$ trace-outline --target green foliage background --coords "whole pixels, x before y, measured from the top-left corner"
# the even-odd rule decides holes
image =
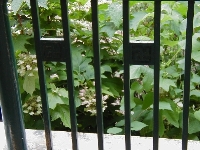
[[[186,29],[187,11],[187,2],[162,2],[161,25],[161,47],[160,84],[159,133],[160,137],[175,138],[181,138],[182,124],[183,90],[184,72],[184,56]],[[101,72],[102,82],[103,112],[105,133],[118,134],[124,134],[124,110],[123,87],[123,50],[122,39],[123,35],[122,26],[122,2],[113,0],[106,3],[99,3],[99,20],[101,55]],[[96,119],[93,59],[91,15],[91,9],[86,0],[69,1],[70,32],[73,62],[75,93],[77,110],[78,128],[79,132],[96,132]],[[24,116],[26,128],[43,129],[42,118],[40,91],[37,70],[37,63],[35,55],[30,7],[29,1],[24,0],[13,0],[10,4],[12,9],[9,13],[12,27],[12,32],[17,61]],[[135,65],[130,67],[131,91],[131,125],[132,135],[147,136],[152,136],[153,124],[153,66],[143,66]],[[51,62],[44,62],[46,75],[48,98],[53,130],[70,130],[69,105],[67,87],[66,67],[65,63]],[[193,140],[199,140],[200,136],[200,85],[200,43],[199,39],[200,35],[200,9],[199,2],[195,2],[194,29],[193,39],[191,80],[190,84],[189,129],[189,138]],[[142,2],[130,1],[130,40],[153,40],[154,26],[153,20],[154,12],[154,6],[153,2]],[[62,36],[62,28],[60,14],[60,6],[58,0],[39,0],[40,20],[41,32],[43,37],[58,37]]]

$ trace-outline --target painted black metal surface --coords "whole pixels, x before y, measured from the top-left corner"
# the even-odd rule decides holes
[[[124,70],[124,97],[125,119],[125,142],[126,150],[131,150],[131,137],[130,114],[130,65],[129,61],[130,55],[129,51],[130,47],[129,46],[130,42],[129,39],[129,1],[125,0],[123,0],[123,52]]]
[[[103,123],[102,106],[102,98],[101,81],[101,74],[100,63],[101,65],[100,58],[100,51],[99,38],[99,34],[98,9],[98,0],[93,0],[91,1],[92,15],[92,23],[93,39],[93,43],[94,63],[95,81],[96,100],[97,118],[97,125],[98,143],[98,148],[99,150],[103,150],[104,149],[103,140],[103,134],[104,130]]]
[[[27,148],[26,143],[26,139],[23,121],[21,102],[21,100],[18,81],[17,77],[16,64],[14,54],[14,50],[11,35],[11,31],[8,17],[7,2],[7,1],[0,0],[0,22],[1,20],[0,27],[0,80],[0,96],[2,109],[4,117],[4,125],[6,136],[8,149],[11,150],[26,150]]]
[[[47,150],[51,150],[52,148],[52,143],[51,128],[50,117],[49,113],[49,109],[47,93],[46,85],[45,74],[42,58],[40,40],[41,36],[40,34],[40,30],[38,14],[38,1],[36,0],[32,0],[30,1],[31,7],[31,11],[33,24],[34,38],[35,42],[35,46],[37,61],[38,71],[40,88],[42,103],[42,108],[43,118],[45,133]]]
[[[153,41],[135,41],[131,43],[130,42],[130,46],[129,50],[130,54],[129,53],[130,59],[129,57],[130,61],[130,64],[135,65],[154,65],[154,45]]]
[[[153,111],[153,150],[158,150],[159,148],[159,104],[160,94],[159,90],[160,90],[159,86],[160,72],[160,25],[161,7],[161,0],[155,0],[154,3],[154,43],[155,53],[154,51],[155,56],[154,65],[154,94]]]
[[[70,32],[69,28],[70,28],[69,22],[68,9],[68,1],[64,0],[60,0],[61,9],[62,21],[63,30],[65,46],[66,47],[65,54],[67,56],[66,65],[67,73],[67,77],[68,81],[67,81],[69,97],[70,113],[71,128],[72,138],[72,144],[73,150],[77,150],[79,149],[78,146],[77,127],[76,112],[76,106],[74,94],[74,83],[72,63],[71,47],[70,36]]]
[[[188,136],[188,123],[189,113],[190,95],[190,82],[191,64],[191,60],[192,44],[193,26],[194,8],[194,0],[190,0],[191,1],[188,1],[187,19],[186,35],[186,39],[185,56],[185,62],[184,79],[184,87],[183,104],[183,123],[182,140],[182,150],[187,150]]]
[[[62,38],[41,38],[40,40],[41,50],[40,48],[41,52],[42,57],[41,55],[43,61],[50,61],[61,62],[65,62],[67,58],[65,54],[66,47],[65,46],[64,39]]]

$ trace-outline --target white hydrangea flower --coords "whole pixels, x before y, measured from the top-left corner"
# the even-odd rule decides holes
[[[26,65],[26,69],[28,70],[32,70],[32,67],[30,65]]]
[[[41,100],[41,97],[39,95],[36,100],[38,102],[42,101]]]
[[[24,62],[25,61],[19,60],[17,64],[18,65],[22,65]]]
[[[27,113],[28,113],[28,110],[25,110],[22,112]]]
[[[107,100],[109,96],[108,95],[105,95],[105,97],[104,95],[102,99],[104,100]]]
[[[52,79],[56,79],[55,78],[59,79],[59,76],[57,74],[54,74],[50,75],[51,80]]]
[[[31,58],[36,60],[36,56],[37,55],[30,55]],[[38,61],[36,61],[36,62],[37,62]]]
[[[34,112],[31,112],[28,114],[33,115],[34,115]]]
[[[29,110],[31,110],[33,108],[30,106],[26,108]]]

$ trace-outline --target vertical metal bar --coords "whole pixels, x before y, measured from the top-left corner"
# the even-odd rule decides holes
[[[161,6],[161,0],[155,0],[154,3],[154,37],[155,53],[154,70],[154,97],[153,114],[153,119],[154,117],[153,126],[153,150],[158,150],[159,144],[159,87],[160,69],[160,24]]]
[[[38,70],[39,78],[40,89],[42,102],[42,108],[44,125],[46,141],[47,150],[51,150],[52,148],[52,144],[51,127],[49,111],[48,100],[46,87],[45,74],[44,68],[41,56],[40,45],[40,39],[41,37],[40,32],[40,28],[38,14],[38,1],[36,0],[30,0],[32,17],[33,25],[34,36],[36,53]]]
[[[191,64],[191,60],[192,44],[193,26],[194,8],[194,0],[189,0],[191,1],[188,1],[187,21],[186,38],[185,56],[185,63],[184,80],[184,85],[183,110],[183,122],[182,139],[182,150],[187,150],[188,136],[188,122],[189,112],[190,94],[190,82]]]
[[[11,34],[10,25],[8,17],[7,2],[6,0],[0,0],[0,21],[1,19],[0,28],[0,72],[0,96],[3,114],[4,116],[4,125],[6,136],[8,149],[13,150],[25,150],[27,149],[25,133],[24,125],[23,120],[21,102],[21,98],[18,83],[16,68],[16,63],[14,55],[14,51]]]
[[[72,138],[73,150],[78,150],[77,132],[77,128],[76,111],[76,107],[74,95],[74,84],[73,71],[72,64],[71,47],[70,36],[70,32],[69,28],[70,28],[69,24],[68,9],[68,1],[64,0],[60,0],[61,9],[62,21],[64,37],[64,39],[66,50],[65,52],[67,57],[66,63],[67,71],[67,77],[68,81],[67,81],[69,97],[70,110],[70,114]]]
[[[104,149],[103,140],[103,125],[102,108],[102,98],[101,81],[101,77],[100,60],[100,53],[99,38],[99,34],[98,17],[98,0],[91,0],[92,16],[92,21],[93,39],[93,44],[94,58],[94,62],[95,80],[95,84],[96,96],[96,100],[97,118],[97,124],[98,142],[98,146],[99,150],[103,150]]]
[[[125,140],[126,150],[131,150],[131,136],[130,119],[130,73],[129,56],[129,43],[130,45],[129,36],[129,1],[127,0],[123,0],[123,48],[124,66],[124,97],[125,105],[124,103],[125,113]]]

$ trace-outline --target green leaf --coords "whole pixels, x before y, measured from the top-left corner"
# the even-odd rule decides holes
[[[199,51],[200,49],[200,40],[199,42],[200,33],[194,33],[193,37],[192,38],[192,51]]]
[[[163,45],[167,45],[172,47],[178,44],[179,41],[174,41],[166,39],[162,39],[164,40],[161,40],[161,44]]]
[[[16,36],[13,36],[13,42],[15,51],[19,50],[22,51],[27,51],[26,47],[25,49],[25,44],[29,44],[27,40],[28,38],[29,40],[30,36],[24,35],[20,35]]]
[[[41,7],[48,9],[47,5],[47,1],[49,0],[38,0],[38,6]],[[27,4],[30,8],[30,0],[24,0]]]
[[[137,65],[133,65],[131,66],[130,67],[130,79],[136,79],[140,78],[141,74],[145,75],[144,76],[142,81],[144,90],[149,91],[151,88],[152,90],[153,82],[153,69],[145,66]]]
[[[49,0],[38,0],[38,5],[39,7],[48,8],[47,5],[47,1]]]
[[[179,115],[177,111],[163,110],[162,111],[163,116],[169,121],[170,125],[171,124],[178,128],[179,128]]]
[[[169,103],[165,101],[160,101],[159,104],[159,109],[166,110],[171,110],[172,112],[172,109],[170,103]]]
[[[109,89],[109,88],[103,85],[102,86],[102,93],[109,95],[114,97],[113,93],[107,90]]]
[[[144,110],[151,106],[153,103],[153,96],[154,98],[153,92],[150,92],[146,94],[144,98],[143,105],[142,107]]]
[[[58,70],[56,72],[59,78],[59,80],[67,80],[67,78],[66,71]]]
[[[136,79],[140,78],[141,74],[145,75],[144,76],[143,79],[142,83],[143,81],[143,89],[147,91],[148,91],[152,88],[153,84],[152,86],[153,80],[153,69],[150,68],[145,66],[139,65],[134,65],[130,66],[130,79]]]
[[[116,134],[122,132],[122,129],[117,127],[111,127],[113,128],[109,128],[107,131],[107,133],[112,134]]]
[[[183,70],[184,70],[185,64],[185,59],[180,59],[180,60],[176,62],[179,64],[178,67],[179,68]]]
[[[11,4],[11,8],[15,14],[17,11],[18,11],[22,4],[24,0],[12,0]]]
[[[198,135],[197,137],[195,134],[191,134],[188,136],[188,140],[199,141]]]
[[[130,68],[130,79],[136,79],[140,77],[142,72],[144,75],[148,75],[152,80],[153,82],[153,69],[150,68],[145,66],[139,65],[131,65]]]
[[[173,20],[172,16],[170,15],[165,14],[161,14],[161,23],[163,24],[168,23],[169,20]]]
[[[135,91],[134,90],[130,90],[130,109],[133,109],[136,105],[135,101],[133,100],[135,99],[134,94]]]
[[[198,74],[193,74],[193,76],[191,80],[193,82],[197,84],[199,84],[200,82],[200,76],[196,75]]]
[[[187,19],[185,19],[181,21],[180,26],[180,31],[184,37],[186,34],[186,29],[187,23]],[[181,49],[183,49],[182,47]],[[182,42],[182,41],[181,40],[181,42]]]
[[[172,13],[172,9],[168,3],[164,3],[166,4],[162,4],[161,9],[163,11],[168,13],[165,14],[171,14]]]
[[[79,97],[79,91],[75,91],[75,95],[74,98],[75,96],[76,107],[79,107],[81,104],[81,99]]]
[[[143,123],[148,124],[148,127],[145,128],[148,128],[149,132],[153,130],[153,110],[152,109],[150,110],[149,111],[144,117]]]
[[[104,11],[108,9],[108,4],[106,3],[102,3],[104,4],[99,4],[98,6],[99,10],[99,14],[101,11]]]
[[[55,109],[52,111],[51,112],[52,121],[53,121],[60,118],[64,126],[67,127],[71,128],[70,119],[70,115],[69,106],[65,105],[57,105]]]
[[[200,40],[199,42],[200,33],[194,33],[193,37],[192,38],[192,52],[193,50],[192,54],[194,51],[199,51],[200,49]],[[186,43],[185,39],[183,40],[178,43],[181,48],[181,49],[185,49],[185,43]],[[194,57],[194,54],[193,55]]]
[[[200,25],[200,12],[199,12],[194,15],[193,24],[193,28],[199,27]]]
[[[89,65],[88,64],[88,68],[87,66],[85,73],[84,71],[84,76],[86,80],[89,80],[94,79],[94,70],[93,66]]]
[[[139,92],[142,90],[143,86],[136,81],[131,84],[131,89],[136,91]]]
[[[165,69],[165,70],[169,75],[173,77],[177,77],[181,75],[180,74],[177,69],[178,68],[174,66],[170,66]]]
[[[132,123],[131,121],[131,130],[138,131],[139,131],[143,128],[147,126],[149,126],[141,122],[137,121],[133,121]]]
[[[140,23],[144,18],[146,14],[145,12],[141,11],[140,12],[136,12],[134,13],[134,17],[131,21],[130,19],[130,29],[134,29],[132,30],[136,31]]]
[[[200,62],[200,51],[193,51],[191,57],[193,59],[198,62]]]
[[[179,45],[181,49],[185,49],[185,41],[186,43],[185,39],[180,41],[179,40],[178,45]],[[185,28],[184,29],[185,31]]]
[[[170,85],[171,86],[176,87],[176,85],[173,80],[167,79],[165,79],[161,77],[160,80],[160,87],[164,89],[164,90],[168,92],[169,90]]]
[[[200,90],[194,90],[190,91],[190,96],[195,95],[193,96],[200,97]]]
[[[103,65],[102,67],[101,65],[101,74],[103,74],[105,72],[112,72],[112,71],[111,67],[107,65]]]
[[[195,133],[200,131],[200,121],[196,119],[196,117],[192,114],[190,112],[189,119],[189,124],[188,133],[190,134]]]
[[[138,99],[134,97],[134,91],[132,90],[130,90],[130,109],[132,109],[136,106],[135,99]],[[120,103],[121,107],[120,105],[120,110],[124,111],[124,96],[123,96]]]
[[[187,16],[187,11],[184,11],[188,9],[187,4],[188,3],[178,3],[180,4],[176,6],[176,11],[178,12],[183,16]]]
[[[88,71],[88,66],[90,70],[91,68],[92,70],[90,71],[93,71],[94,70],[92,66],[88,64],[93,60],[91,58],[87,58],[82,56],[83,57],[82,60],[83,60],[80,65],[79,68],[80,72]]]
[[[108,16],[110,16],[110,21],[114,23],[116,27],[119,27],[122,22],[122,5],[116,2],[114,2],[110,4],[108,10]]]
[[[138,79],[141,75],[142,72],[143,74],[143,66],[137,65],[133,65],[131,66],[130,67],[130,79]]]
[[[78,72],[78,73],[86,71],[87,68],[89,64],[92,60],[89,58],[84,57],[86,56],[82,56],[80,51],[76,50],[75,49],[72,53],[72,56],[73,60],[72,58],[73,67],[74,71]]]
[[[160,111],[159,114],[159,136],[162,137],[164,133],[165,129],[162,116],[162,111]]]
[[[102,84],[107,87],[110,92],[114,94],[112,95],[119,96],[121,96],[118,94],[122,92],[122,84],[123,86],[122,81],[120,78],[103,78],[102,80]]]
[[[28,76],[28,72],[25,76],[24,82],[23,85],[23,89],[28,93],[31,95],[32,95],[35,90],[35,77],[33,76]]]
[[[68,91],[66,89],[62,88],[61,87],[58,91],[59,94],[63,97],[68,98]]]
[[[123,44],[121,44],[121,47],[120,45],[117,51],[119,54],[123,54]]]
[[[61,97],[56,94],[52,93],[48,93],[48,96],[49,108],[54,109],[56,108],[57,104],[65,104],[65,103],[61,98]]]
[[[145,76],[144,76],[142,81],[143,83],[143,89],[147,91],[150,91],[152,89],[153,85],[153,75],[146,73],[145,72]]]
[[[125,124],[125,120],[123,120],[125,119],[121,120],[118,122],[117,122],[116,126],[124,126]]]
[[[194,117],[198,120],[200,121],[200,110],[194,112]]]
[[[107,33],[107,34],[110,38],[114,36],[114,34],[116,31],[116,30],[113,24],[111,23],[106,23],[106,25],[101,28],[100,31],[100,32],[104,32]]]

